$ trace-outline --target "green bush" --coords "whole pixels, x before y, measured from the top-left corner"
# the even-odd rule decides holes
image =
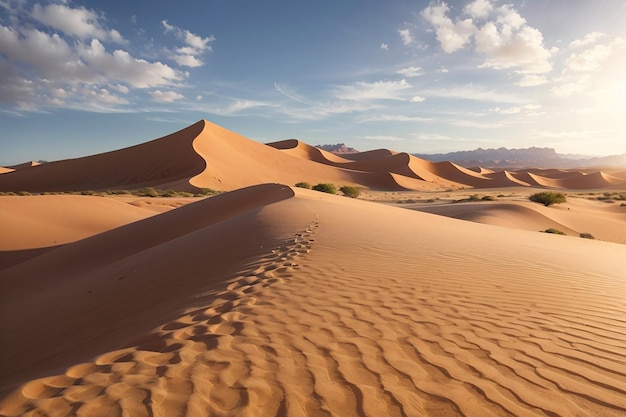
[[[312,187],[310,183],[306,182],[299,182],[295,184],[295,187],[307,189],[312,189]]]
[[[136,191],[134,194],[138,196],[151,197],[156,197],[159,195],[157,191],[153,188],[149,187],[145,187]]]
[[[547,233],[554,234],[565,235],[565,233],[557,229],[553,228],[549,228],[545,230],[542,232]]]
[[[162,191],[160,194],[161,197],[175,197],[179,194],[176,191],[169,189],[168,190]]]
[[[543,204],[547,207],[553,204],[557,204],[566,202],[566,198],[565,194],[561,193],[549,192],[539,192],[541,193],[536,193],[530,196],[529,199],[534,202],[538,202]]]
[[[212,188],[201,188],[199,192],[195,194],[197,195],[195,196],[206,196],[210,195],[219,194],[219,191],[211,189]]]
[[[312,189],[318,191],[327,193],[332,194],[337,194],[337,189],[335,185],[334,184],[326,183],[321,183],[312,187]]]
[[[360,194],[360,192],[358,188],[350,186],[341,186],[339,190],[346,196],[352,198],[357,198]]]
[[[95,191],[91,190],[84,190],[80,192],[81,195],[92,196],[101,196],[101,194]]]
[[[590,239],[595,239],[595,238],[592,234],[585,232],[580,233],[580,235],[581,238]]]
[[[19,191],[17,194],[17,195],[22,196],[30,196],[31,194],[30,192],[26,191]]]

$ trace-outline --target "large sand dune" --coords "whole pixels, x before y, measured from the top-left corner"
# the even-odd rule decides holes
[[[264,145],[206,121],[202,120],[184,129],[156,140],[128,148],[91,156],[36,165],[28,163],[0,171],[0,191],[25,192],[136,189],[144,187],[190,191],[206,188],[228,191],[256,184],[274,182],[293,184],[304,181],[312,183],[331,182],[340,185],[354,185],[369,189],[390,190],[434,190],[460,188],[487,188],[511,186],[538,186],[573,189],[614,187],[626,183],[625,179],[598,171],[588,174],[555,170],[511,172],[477,172],[449,162],[434,163],[408,154],[384,150],[379,150],[340,156],[315,148],[296,140],[287,140]]]
[[[622,416],[626,414],[626,287],[624,283],[625,245],[490,226],[268,183],[226,193],[59,247],[31,260],[0,271],[2,317],[0,332],[0,415],[157,416],[422,416]]]

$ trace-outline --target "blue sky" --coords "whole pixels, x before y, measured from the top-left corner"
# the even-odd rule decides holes
[[[626,153],[626,0],[525,0],[407,1],[201,0],[172,1],[0,0],[0,166],[31,160],[53,160],[82,156],[130,146],[171,133],[203,118],[261,142],[297,138],[311,144],[343,142],[360,150],[386,148],[415,153],[427,153],[497,147],[553,146],[559,152],[598,155]]]

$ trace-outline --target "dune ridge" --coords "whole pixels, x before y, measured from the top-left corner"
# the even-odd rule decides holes
[[[0,381],[0,415],[148,416],[152,415],[239,416],[421,415],[436,416],[559,416],[588,415],[619,416],[626,414],[626,321],[626,288],[623,284],[624,245],[560,237],[469,222],[273,184],[255,186],[207,199],[61,247],[25,263],[0,272],[3,300],[0,345],[4,353]]]
[[[381,190],[434,190],[468,188],[487,188],[513,186],[538,186],[552,188],[578,189],[614,187],[626,184],[626,180],[600,171],[588,174],[558,170],[535,170],[491,172],[484,170],[474,171],[449,162],[432,162],[407,154],[383,149],[339,156],[313,147],[294,139],[275,142],[264,145],[202,119],[187,128],[155,140],[120,150],[74,159],[46,163],[36,166],[30,163],[8,168],[16,170],[0,174],[0,191],[27,192],[97,190],[152,187],[185,191],[196,191],[200,188],[213,188],[224,192],[256,184],[274,182],[289,184],[305,181],[312,183],[327,182]]]

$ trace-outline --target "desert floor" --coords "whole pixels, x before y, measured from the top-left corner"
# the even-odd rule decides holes
[[[0,415],[106,416],[626,416],[626,244],[626,207],[598,200],[603,191],[568,191],[568,203],[548,208],[528,201],[529,188],[446,192],[364,192],[359,200],[267,183],[203,199],[149,199],[133,197],[57,196],[0,197],[1,254]],[[456,202],[474,194],[495,196],[498,201]],[[538,233],[553,226],[570,236]],[[581,232],[593,233],[595,240],[578,238]]]

